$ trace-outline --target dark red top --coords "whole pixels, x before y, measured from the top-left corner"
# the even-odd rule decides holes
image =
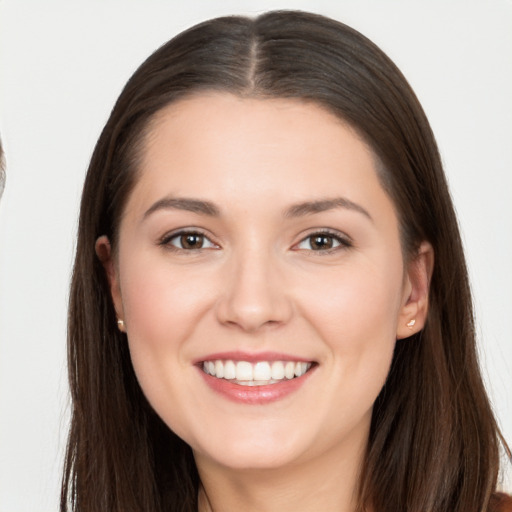
[[[512,497],[506,494],[502,493],[494,493],[490,501],[489,508],[489,512],[512,512]]]

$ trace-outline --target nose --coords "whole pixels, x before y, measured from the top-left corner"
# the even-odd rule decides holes
[[[293,310],[291,301],[286,289],[283,271],[272,256],[259,251],[249,255],[242,254],[226,263],[226,272],[227,276],[225,289],[221,292],[217,307],[217,319],[223,324],[236,327],[246,332],[255,332],[265,327],[281,325],[289,321]]]

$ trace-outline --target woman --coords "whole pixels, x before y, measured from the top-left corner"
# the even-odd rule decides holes
[[[398,69],[376,46],[351,28],[318,15],[277,11],[252,19],[233,17],[209,21],[180,34],[153,54],[134,74],[123,91],[95,148],[84,187],[69,316],[69,359],[73,414],[60,509],[89,510],[298,510],[439,511],[500,510],[506,498],[495,493],[498,478],[500,437],[481,379],[476,356],[472,306],[460,237],[435,141],[419,102]]]

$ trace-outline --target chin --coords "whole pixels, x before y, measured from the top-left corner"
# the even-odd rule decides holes
[[[279,469],[293,464],[298,457],[292,453],[284,453],[273,449],[263,450],[245,446],[239,448],[224,446],[222,452],[212,451],[200,453],[202,456],[213,460],[215,464],[231,470],[244,471],[250,471]],[[198,454],[194,449],[194,454],[197,459]]]
[[[243,436],[226,433],[222,442],[211,443],[212,439],[208,442],[195,447],[192,443],[192,448],[196,457],[204,457],[213,461],[218,465],[235,470],[251,470],[276,469],[292,465],[303,457],[306,450],[306,442],[294,436],[290,436],[289,432],[280,434],[275,432],[263,434],[263,428],[258,435],[253,435],[249,432]]]

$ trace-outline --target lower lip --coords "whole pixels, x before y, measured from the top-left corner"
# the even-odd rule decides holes
[[[277,401],[283,399],[296,391],[305,384],[316,368],[316,364],[303,375],[292,379],[273,384],[257,386],[246,386],[233,383],[225,379],[217,378],[205,373],[200,367],[198,369],[206,383],[212,390],[230,400],[238,403],[249,404],[265,404]]]

